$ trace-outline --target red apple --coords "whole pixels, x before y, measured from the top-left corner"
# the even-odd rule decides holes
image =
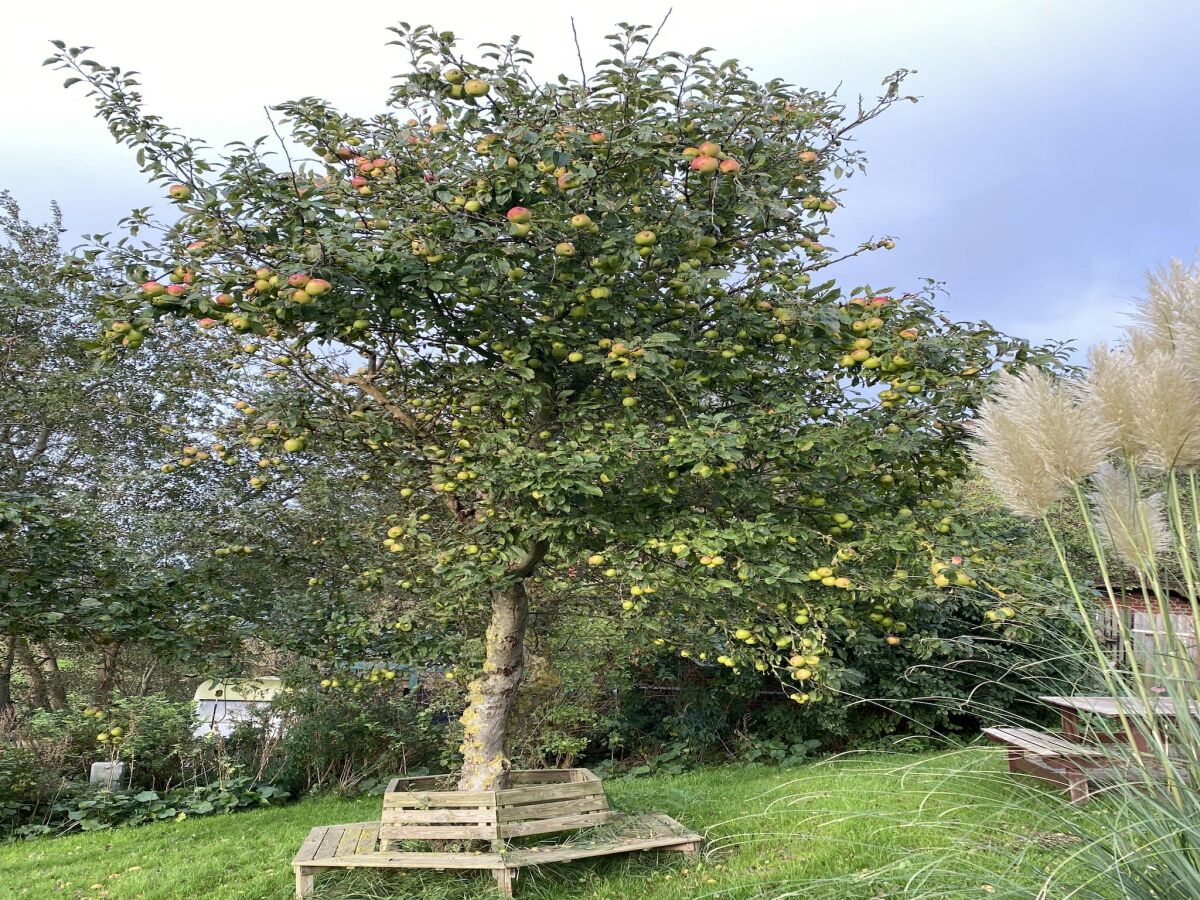
[[[218,323],[213,318],[207,317],[199,319],[198,323],[199,327],[206,329],[210,328],[216,325]]]
[[[300,273],[296,273],[288,277],[288,284],[295,288],[303,288],[309,281],[311,277],[306,274]]]
[[[230,294],[222,293],[214,297],[214,301],[217,305],[225,307],[232,306],[233,302],[233,298]]]
[[[717,157],[721,152],[721,146],[717,142],[707,141],[700,144],[698,148],[699,154],[703,156],[708,156]]]
[[[532,212],[527,208],[518,206],[510,209],[506,214],[507,219],[514,224],[522,224],[530,222],[532,217]]]
[[[720,162],[719,167],[719,171],[725,174],[736,174],[741,168],[740,164],[736,159],[729,158]]]
[[[147,296],[152,298],[161,296],[166,293],[166,289],[163,285],[156,281],[149,281],[141,284],[141,291]]]
[[[691,161],[690,168],[695,171],[701,174],[710,174],[718,170],[720,163],[715,157],[705,155],[701,155],[696,157]]]
[[[166,288],[166,293],[173,297],[182,297],[188,290],[188,286],[184,284],[172,284]]]
[[[605,142],[606,136],[603,131],[598,131],[590,133],[589,140],[594,144],[601,144]]]
[[[319,296],[328,292],[332,287],[331,283],[324,279],[317,278],[313,278],[305,283],[303,290],[311,296]]]

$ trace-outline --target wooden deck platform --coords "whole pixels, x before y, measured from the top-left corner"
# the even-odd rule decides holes
[[[303,898],[312,893],[315,875],[322,869],[343,868],[416,868],[474,870],[488,870],[496,878],[501,897],[511,897],[518,870],[523,867],[643,850],[664,849],[687,853],[699,852],[703,839],[664,813],[616,815],[606,824],[580,832],[563,842],[512,848],[499,852],[411,852],[386,849],[390,841],[380,839],[381,822],[323,826],[313,828],[292,862],[295,873],[297,898]]]

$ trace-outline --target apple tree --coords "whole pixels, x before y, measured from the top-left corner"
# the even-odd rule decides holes
[[[530,74],[531,55],[514,40],[464,56],[452,35],[403,24],[392,31],[408,62],[382,113],[356,117],[311,96],[275,108],[290,136],[254,139],[217,153],[144,112],[136,75],[86,58],[87,48],[60,47],[51,62],[85,84],[108,128],[175,204],[176,218],[162,223],[142,209],[129,219],[132,236],[97,246],[132,286],[107,298],[102,353],[111,358],[134,350],[167,319],[185,318],[241,355],[234,365],[292,386],[270,409],[236,399],[213,457],[253,466],[246,489],[271,493],[298,475],[289,462],[323,446],[354,450],[363,476],[390,491],[390,510],[374,528],[387,562],[360,574],[377,591],[381,621],[401,624],[415,659],[457,659],[473,669],[463,720],[461,789],[484,789],[506,779],[505,728],[523,672],[523,642],[530,616],[568,591],[637,621],[665,648],[741,670],[774,673],[798,703],[836,696],[844,635],[875,627],[880,640],[901,643],[902,621],[879,626],[867,616],[913,556],[937,560],[946,512],[933,503],[965,465],[956,423],[978,398],[990,371],[1039,352],[984,325],[951,323],[935,310],[930,292],[897,295],[840,288],[819,273],[844,257],[892,247],[886,236],[836,251],[827,228],[845,179],[864,163],[853,132],[902,99],[903,70],[887,77],[879,101],[847,109],[835,96],[754,78],[738,63],[654,49],[646,28],[624,26],[611,38],[613,53],[587,75],[542,84]],[[931,577],[971,584],[947,563]]]

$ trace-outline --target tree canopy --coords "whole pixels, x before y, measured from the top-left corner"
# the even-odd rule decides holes
[[[933,290],[842,289],[823,272],[849,255],[890,249],[886,234],[839,252],[828,231],[847,177],[864,165],[853,132],[902,99],[903,70],[885,78],[879,101],[849,109],[833,95],[755,79],[737,62],[655,50],[648,28],[625,26],[611,37],[613,54],[582,77],[539,83],[530,72],[531,55],[514,39],[464,56],[452,35],[405,24],[392,30],[409,63],[380,115],[357,117],[310,97],[276,107],[289,136],[234,144],[219,154],[143,110],[136,74],[87,59],[87,48],[60,47],[52,62],[86,84],[110,130],[172,199],[178,216],[161,224],[146,210],[134,211],[123,239],[97,237],[89,254],[109,261],[131,286],[106,294],[102,355],[118,360],[172,321],[186,320],[229,351],[233,371],[281,386],[267,405],[230,395],[210,446],[182,448],[175,463],[185,479],[223,459],[245,474],[247,488],[285,503],[310,454],[336,447],[389,501],[374,530],[387,561],[357,575],[378,594],[379,622],[404,633],[415,659],[457,659],[475,671],[465,722],[463,787],[484,787],[504,780],[503,727],[522,673],[522,639],[530,611],[570,593],[638,620],[666,648],[733,668],[773,672],[801,704],[836,693],[850,639],[900,644],[906,627],[899,615],[869,616],[905,594],[912,578],[935,586],[974,585],[945,496],[965,465],[958,425],[998,367],[1053,357],[984,324],[953,323],[935,310]],[[316,592],[328,573],[312,572]]]

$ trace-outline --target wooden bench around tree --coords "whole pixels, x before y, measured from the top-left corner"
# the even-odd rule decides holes
[[[1072,803],[1083,803],[1089,796],[1089,775],[1095,775],[1095,763],[1107,756],[1102,748],[1085,745],[1060,734],[1043,732],[1034,729],[1013,727],[992,727],[981,730],[985,736],[1008,747],[1008,764],[1010,772],[1029,774],[1059,786],[1068,792]]]
[[[511,772],[511,787],[502,791],[464,792],[449,790],[445,777],[394,779],[385,793],[381,821],[313,828],[293,860],[298,899],[312,893],[315,875],[324,868],[421,868],[489,871],[496,879],[501,897],[511,897],[517,873],[522,867],[643,850],[663,849],[695,854],[701,847],[702,838],[663,813],[624,815],[610,810],[600,781],[586,769]],[[489,850],[414,850],[394,846],[429,841],[488,842]],[[563,842],[511,847],[508,840],[566,831],[578,832]]]

